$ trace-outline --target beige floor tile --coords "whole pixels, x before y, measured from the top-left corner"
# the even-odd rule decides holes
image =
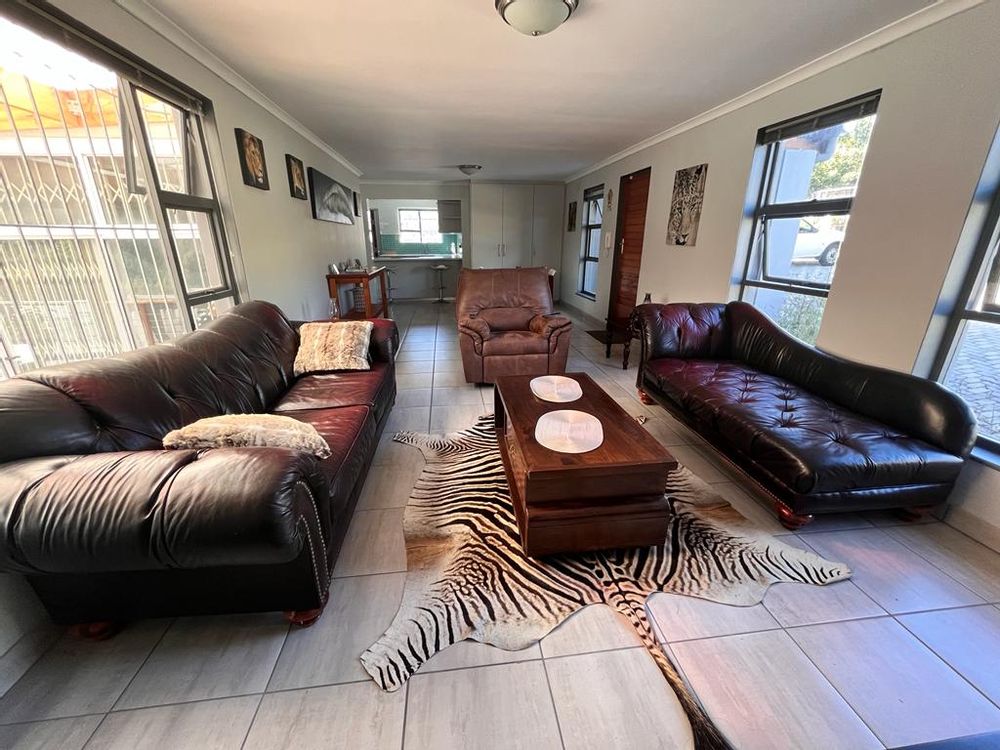
[[[846,563],[852,570],[854,583],[876,602],[892,614],[983,603],[982,599],[956,581],[930,565],[923,558],[894,540],[881,530],[872,528],[848,531],[802,535],[806,542],[822,556]]]
[[[988,601],[1000,603],[1000,554],[972,539],[961,532],[943,523],[933,523],[892,527],[884,530],[892,537],[928,560],[949,575]]]
[[[607,605],[597,604],[585,607],[563,622],[541,641],[542,654],[547,658],[598,651],[636,647],[643,645],[635,631],[623,616]]]
[[[450,368],[446,370],[436,370],[433,376],[433,384],[435,388],[442,387],[457,387],[470,385],[466,383],[465,377],[461,369]]]
[[[881,750],[882,746],[837,692],[784,631],[763,632],[672,644],[671,649],[707,711],[735,748],[742,750],[820,750]]]
[[[712,485],[712,490],[716,492],[732,505],[739,513],[753,523],[754,527],[763,532],[775,535],[787,535],[792,533],[780,524],[775,512],[769,504],[762,502],[753,486],[749,483],[721,482]]]
[[[415,675],[410,681],[404,747],[425,750],[485,750],[493,748],[523,748],[527,750],[556,750],[561,747],[559,731],[542,662],[534,661],[521,663]]]
[[[397,374],[408,374],[433,373],[435,366],[434,360],[414,360],[408,361],[397,362],[396,367]]]
[[[433,657],[420,668],[421,673],[528,661],[542,659],[542,653],[538,644],[516,651],[509,651],[473,641],[466,640],[448,647]]]
[[[276,662],[289,627],[279,613],[182,618],[174,622],[116,705],[115,709],[125,709],[259,693],[263,692]]]
[[[17,641],[0,656],[0,696],[2,696],[64,635],[65,629],[51,624],[43,622],[22,635]]]
[[[423,456],[418,448],[393,440],[394,432],[385,431],[379,441],[379,445],[373,458],[373,466],[396,466],[412,462],[424,462]]]
[[[357,506],[357,510],[371,510],[406,507],[413,486],[426,464],[418,450],[410,447],[410,452],[403,454],[403,460],[395,465],[380,465],[368,472]]]
[[[623,650],[570,656],[546,660],[546,668],[566,750],[606,750],[610,748],[651,748],[677,749],[693,747],[690,725],[676,697],[648,652],[641,647]]]
[[[401,431],[426,432],[429,423],[430,411],[430,406],[410,407],[403,407],[395,406],[391,412],[386,422],[385,431],[390,434]]]
[[[103,714],[78,718],[58,719],[31,723],[0,726],[0,746],[6,750],[81,750],[102,720]]]
[[[473,426],[479,417],[486,412],[485,406],[481,403],[477,405],[445,406],[434,405],[431,410],[430,429],[431,433],[443,433],[459,431]]]
[[[945,660],[977,688],[995,703],[1000,703],[1000,609],[991,606],[984,606],[931,612],[900,616],[898,620],[941,658]]]
[[[851,581],[847,580],[820,586],[796,583],[778,583],[771,586],[764,599],[764,605],[776,620],[784,627],[788,627],[878,616],[884,616],[886,612]],[[782,538],[782,542],[798,548],[812,551],[802,539],[790,535]]]
[[[67,634],[32,667],[0,700],[0,721],[6,723],[102,713],[111,709],[167,628],[167,621],[146,621],[130,626],[113,638],[99,642],[83,640]]]
[[[668,450],[676,459],[680,463],[689,469],[704,482],[711,483],[733,481],[733,477],[725,470],[714,456],[706,449],[693,445],[674,445],[668,446]]]
[[[873,524],[862,515],[853,513],[833,513],[829,514],[816,514],[814,520],[794,533],[803,536],[807,536],[811,534],[859,529],[872,528]]]
[[[775,629],[781,627],[762,604],[746,607],[731,606],[694,597],[665,593],[655,593],[649,598],[647,607],[657,628],[660,640],[670,643],[699,638],[706,638]]]
[[[691,438],[687,435],[683,435],[676,431],[669,422],[659,417],[654,417],[646,422],[643,427],[651,436],[673,454],[672,448],[676,446],[683,446],[691,443]]]
[[[431,405],[432,392],[432,388],[415,388],[411,389],[398,390],[395,404],[395,408],[427,407]]]
[[[400,350],[396,357],[396,363],[423,361],[433,361],[435,358],[433,349],[413,350],[406,348]]]
[[[878,737],[890,748],[1000,729],[1000,710],[987,700],[891,617],[794,628],[788,632]]]
[[[479,406],[483,404],[482,389],[476,386],[469,384],[463,386],[453,387],[438,387],[434,389],[434,406],[449,406],[472,405]]]
[[[414,352],[427,351],[434,352],[435,344],[433,337],[417,337],[413,334],[408,334],[404,339],[400,348],[400,353],[407,352],[407,353]]]
[[[246,735],[259,701],[259,696],[241,697],[110,713],[87,746],[88,750],[173,750],[177,748],[197,748],[201,750],[239,750]]]
[[[403,592],[405,573],[385,574],[333,580],[329,601],[321,618],[312,627],[290,630],[268,687],[272,691],[366,680],[370,678],[359,661],[361,654],[381,637],[396,614]]]
[[[298,750],[396,750],[401,746],[405,708],[405,688],[392,694],[381,691],[372,683],[353,684],[269,694],[265,696],[244,747],[248,750],[273,750],[279,748],[294,748]]]
[[[354,515],[334,570],[334,577],[341,577],[406,571],[406,553],[402,528],[403,508],[371,511],[356,511]]]
[[[423,389],[432,387],[433,381],[433,375],[430,373],[405,373],[396,375],[397,390],[417,388]]]

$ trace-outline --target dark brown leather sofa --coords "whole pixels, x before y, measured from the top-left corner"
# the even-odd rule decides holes
[[[456,299],[456,313],[465,378],[468,383],[493,383],[501,375],[540,375],[565,373],[573,324],[566,317],[553,314],[553,303],[547,268],[517,268],[513,269],[463,269],[460,274]]]
[[[274,305],[250,301],[170,344],[149,347],[109,359],[74,363],[35,371],[0,384],[0,570],[24,573],[56,623],[77,623],[186,614],[284,610],[301,613],[322,608],[326,601],[331,572],[384,425],[395,398],[394,356],[399,340],[394,322],[376,319],[370,349],[371,371],[292,376],[298,330]],[[273,448],[224,448],[202,451],[161,449],[161,438],[171,430],[209,415],[275,412],[313,424],[329,443],[333,456],[324,460],[292,450]]]
[[[727,304],[644,304],[635,309],[631,323],[642,344],[637,384],[641,396],[652,397],[711,443],[722,454],[758,483],[775,500],[779,518],[788,528],[798,528],[818,513],[896,508],[927,509],[945,501],[975,440],[975,415],[959,396],[929,380],[839,358],[815,349],[790,336],[754,307],[741,301]]]

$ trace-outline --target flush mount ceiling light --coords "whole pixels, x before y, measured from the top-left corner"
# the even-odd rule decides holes
[[[471,176],[484,168],[480,165],[472,164],[462,164],[457,167],[464,175]]]
[[[579,0],[495,0],[495,6],[504,21],[521,33],[532,36],[544,35],[554,30],[567,20],[579,4]]]

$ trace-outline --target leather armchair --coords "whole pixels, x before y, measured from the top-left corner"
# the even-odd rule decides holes
[[[456,303],[456,313],[464,371],[468,383],[493,383],[499,375],[527,374],[539,375],[565,373],[572,325],[566,317],[554,314],[547,270],[543,268],[518,268],[514,269],[463,269],[460,274]]]
[[[836,357],[791,337],[755,307],[741,301],[724,304],[643,304],[633,310],[632,325],[642,345],[637,384],[642,397],[659,402],[747,474],[774,499],[780,520],[792,529],[810,521],[814,513],[899,508],[924,510],[945,501],[976,438],[975,415],[960,397],[933,381]]]

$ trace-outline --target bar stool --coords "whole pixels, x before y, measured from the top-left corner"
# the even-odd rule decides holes
[[[445,303],[444,294],[445,287],[444,280],[444,272],[448,270],[448,266],[444,264],[437,264],[430,267],[437,273],[437,279],[439,292],[439,296],[435,303]]]

